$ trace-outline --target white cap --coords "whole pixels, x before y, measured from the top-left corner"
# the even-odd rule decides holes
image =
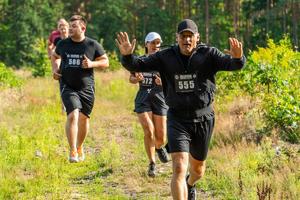
[[[145,45],[147,42],[151,42],[156,39],[160,39],[161,43],[162,41],[161,37],[158,33],[154,32],[150,32],[150,34],[149,32],[145,38]]]

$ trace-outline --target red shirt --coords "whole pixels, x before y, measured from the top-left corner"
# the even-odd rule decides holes
[[[48,39],[51,43],[54,43],[55,39],[59,37],[60,37],[60,32],[57,30],[53,31],[52,31]]]

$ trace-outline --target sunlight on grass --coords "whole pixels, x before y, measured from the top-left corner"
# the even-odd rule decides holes
[[[2,114],[0,125],[0,199],[128,199],[170,199],[171,163],[162,164],[158,161],[158,176],[154,179],[147,177],[148,161],[144,147],[144,134],[142,128],[133,112],[134,100],[137,87],[128,83],[128,73],[123,71],[111,73],[96,73],[96,97],[94,109],[91,118],[91,129],[85,143],[86,159],[83,163],[70,164],[67,159],[68,155],[68,146],[64,128],[66,117],[65,113],[61,113],[60,100],[58,89],[58,84],[49,78],[28,79],[22,88],[10,99],[5,95],[5,106],[0,108]],[[255,102],[248,98],[240,98],[228,97],[226,102],[216,108],[218,120],[208,157],[206,174],[197,185],[200,197],[210,199],[257,199],[257,188],[264,182],[270,183],[273,191],[272,198],[299,199],[300,195],[299,172],[298,167],[300,163],[297,148],[282,144],[280,154],[276,155],[272,141],[262,140],[260,144],[255,144],[252,133],[253,127],[262,122],[257,121],[259,116],[253,115],[251,111]],[[251,136],[248,141],[245,133]],[[230,103],[234,98],[236,103]]]

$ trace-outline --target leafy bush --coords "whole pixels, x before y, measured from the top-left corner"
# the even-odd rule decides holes
[[[245,82],[249,83],[248,87],[243,87],[250,95],[259,97],[263,102],[262,106],[266,123],[267,129],[272,130],[277,129],[282,139],[294,143],[300,143],[300,129],[299,125],[300,119],[300,77],[300,53],[292,51],[292,46],[289,39],[287,37],[279,41],[279,44],[275,44],[273,40],[269,39],[268,44],[266,48],[258,48],[258,50],[251,53],[248,59],[248,66],[243,73],[247,73]]]
[[[31,55],[31,56],[33,67],[32,75],[35,77],[39,77],[37,76],[44,77],[50,75],[51,69],[51,63],[48,57],[47,50],[46,40],[41,38],[38,38],[34,43],[32,46],[33,52]]]
[[[13,70],[5,66],[6,65],[0,62],[0,87],[17,87],[21,86],[22,82],[20,78],[19,78],[14,74]]]
[[[220,72],[217,77],[218,87],[218,94],[223,99],[227,95],[236,96],[241,93],[241,90],[247,93],[254,99],[258,99],[260,103],[258,110],[263,118],[264,126],[259,132],[263,135],[269,135],[274,131],[279,134],[281,138],[292,143],[300,143],[300,57],[300,53],[293,51],[291,43],[289,39],[285,37],[276,44],[272,39],[269,39],[265,48],[260,47],[255,51],[250,52],[245,68],[240,71],[231,73],[225,72],[226,73]]]
[[[116,71],[122,68],[122,67],[117,54],[114,50],[113,52],[109,52],[108,54],[109,60],[109,66],[108,70],[111,71]]]

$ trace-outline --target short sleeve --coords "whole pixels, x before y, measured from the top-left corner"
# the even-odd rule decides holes
[[[94,47],[95,45],[95,58],[100,57],[105,54],[105,51],[101,44],[100,44],[96,42],[95,43]]]
[[[61,40],[60,42],[59,40],[56,46],[55,51],[56,54],[61,56],[62,44]]]

